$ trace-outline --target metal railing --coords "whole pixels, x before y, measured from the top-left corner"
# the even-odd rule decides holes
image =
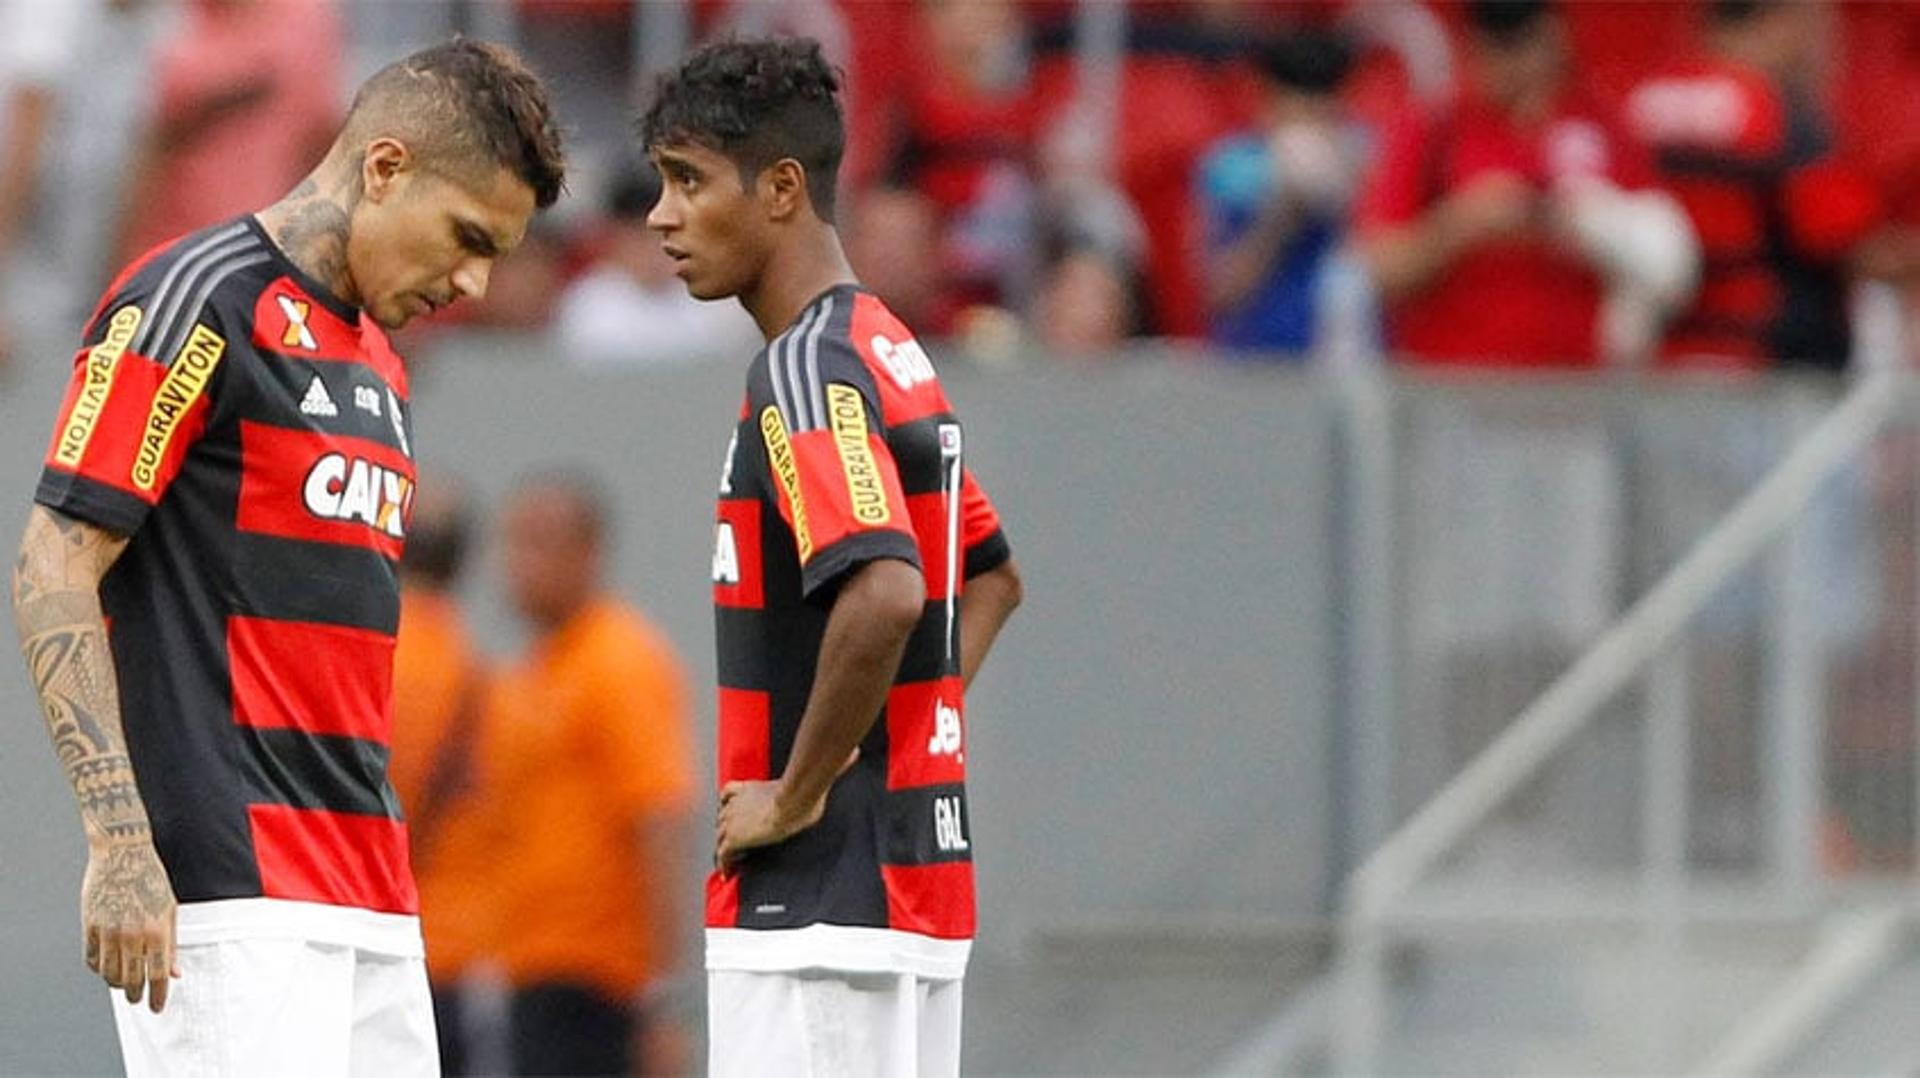
[[[1672,961],[1682,925],[1701,911],[1689,901],[1686,856],[1689,759],[1688,702],[1690,665],[1682,631],[1733,578],[1773,550],[1766,570],[1772,601],[1767,723],[1773,734],[1764,767],[1773,808],[1768,851],[1776,896],[1791,908],[1813,878],[1820,790],[1817,672],[1805,657],[1808,579],[1804,530],[1794,526],[1825,483],[1854,461],[1903,411],[1910,387],[1904,375],[1877,372],[1861,381],[1799,441],[1789,454],[1659,582],[1450,782],[1372,853],[1350,880],[1342,915],[1338,984],[1332,1008],[1335,1064],[1342,1073],[1376,1073],[1388,1008],[1387,959],[1403,901],[1444,857],[1603,713],[1602,708],[1638,677],[1646,677],[1648,728],[1644,749],[1642,848],[1645,854],[1638,893],[1625,896],[1625,914],[1642,926],[1650,961]],[[1672,1066],[1672,1008],[1649,1007],[1651,1051],[1663,1066]],[[1740,1045],[1736,1035],[1715,1059],[1753,1059],[1776,1047],[1770,1042]],[[1817,1002],[1794,996],[1777,1002],[1795,1014],[1816,1013]],[[1814,977],[1797,986],[1805,993],[1828,983]]]

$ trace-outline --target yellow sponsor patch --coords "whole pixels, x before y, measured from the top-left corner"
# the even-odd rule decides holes
[[[803,564],[811,558],[812,540],[805,507],[802,499],[797,463],[787,431],[777,407],[769,405],[761,413],[760,426],[768,453],[770,465],[791,507],[792,527],[796,540],[799,558]]]
[[[891,517],[883,483],[869,443],[864,403],[860,393],[852,387],[836,383],[827,387],[830,420],[836,447],[848,487],[853,515],[861,523],[872,525],[885,524]]]
[[[156,485],[159,469],[180,421],[204,392],[224,353],[226,343],[223,337],[203,325],[196,325],[185,346],[170,368],[155,395],[132,470],[132,477],[138,489],[151,492]]]
[[[143,312],[138,306],[128,305],[114,311],[103,339],[90,350],[86,359],[84,379],[78,396],[58,439],[54,460],[70,468],[78,468],[109,397],[117,365],[143,320]]]

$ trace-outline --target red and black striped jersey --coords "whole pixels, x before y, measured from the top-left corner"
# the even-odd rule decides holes
[[[379,327],[308,278],[278,250],[256,221],[249,217],[193,234],[145,256],[111,286],[88,326],[35,496],[45,506],[130,539],[100,588],[121,692],[124,730],[159,852],[182,904],[181,937],[193,935],[196,904],[223,903],[219,931],[318,934],[360,946],[418,951],[415,893],[402,814],[387,779],[393,651],[398,618],[397,571],[415,486],[406,373]],[[237,909],[229,899],[281,902]]]
[[[875,295],[845,284],[822,295],[754,359],[719,493],[713,572],[718,641],[719,781],[768,779],[783,772],[809,696],[826,623],[838,585],[858,566],[883,557],[913,564],[925,575],[927,601],[881,715],[863,742],[857,763],[833,785],[822,822],[779,845],[750,852],[734,874],[709,878],[707,914],[709,968],[772,970],[819,968],[956,977],[963,972],[976,920],[965,786],[965,736],[957,605],[968,578],[998,566],[1010,556],[997,514],[964,463],[964,433],[922,347]]]

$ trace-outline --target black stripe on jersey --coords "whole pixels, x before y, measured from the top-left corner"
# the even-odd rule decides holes
[[[1002,530],[996,530],[993,534],[968,548],[965,555],[964,578],[971,579],[999,567],[1011,558],[1010,544]]]
[[[760,929],[799,927],[825,920],[856,925],[887,925],[887,898],[875,858],[881,844],[874,830],[884,786],[884,752],[878,756],[863,755],[856,768],[831,787],[823,821],[777,845],[749,851],[742,868],[737,927]]]
[[[257,238],[239,225],[216,234],[233,237],[209,248],[204,240],[170,269],[152,300],[154,311],[133,350],[163,364],[169,364],[184,345],[190,330],[218,286],[235,273],[272,260]]]
[[[942,454],[938,429],[944,424],[953,424],[957,422],[951,413],[943,413],[920,418],[889,428],[886,434],[886,442],[895,462],[905,496],[942,493],[948,463]]]
[[[244,598],[252,600],[251,604],[235,604],[234,614],[367,629],[389,635],[397,633],[399,610],[397,585],[375,585],[370,582],[394,575],[394,566],[381,554],[372,550],[247,533],[235,533],[235,576],[254,582],[271,581],[269,585]]]
[[[150,512],[146,503],[133,494],[76,474],[47,469],[36,487],[35,499],[41,506],[58,507],[55,511],[106,529],[120,536],[130,536]]]
[[[803,699],[817,662],[817,644],[824,630],[826,612],[811,606],[785,606],[756,610],[727,607],[715,607],[717,635],[719,642],[717,681],[723,687],[766,691],[781,688],[773,679],[783,676],[798,687]],[[801,641],[815,641],[812,649],[795,645]]]
[[[891,791],[886,794],[883,859],[886,864],[918,865],[971,860],[971,828],[968,820],[964,787],[960,784],[944,784]]]
[[[167,357],[167,363],[184,348],[191,329],[198,319],[198,312],[204,308],[216,288],[228,278],[253,267],[270,263],[271,256],[256,246],[251,250],[234,256],[209,269],[192,295],[176,325],[165,337],[159,338],[159,351],[154,358]]]
[[[950,627],[946,616],[947,606],[944,601],[929,601],[907,642],[895,683],[900,684],[931,681],[947,675],[956,675],[960,672],[958,622],[956,617]],[[952,635],[950,648],[948,637],[949,628]]]
[[[210,261],[220,258],[238,238],[251,242],[244,223],[236,222],[207,233],[182,245],[151,295],[148,315],[130,347],[136,353],[158,359],[150,347],[160,336],[161,325],[185,296],[184,278],[193,276]]]
[[[398,819],[401,815],[398,799],[384,780],[389,751],[373,742],[343,736],[317,735],[290,729],[239,726],[237,731],[250,750],[242,756],[251,800],[261,803]]]

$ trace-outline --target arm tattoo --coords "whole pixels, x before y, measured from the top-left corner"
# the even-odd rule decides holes
[[[74,791],[90,838],[112,840],[149,838],[149,823],[125,746],[117,686],[98,596],[98,582],[125,546],[124,539],[38,507],[32,514],[13,576],[13,607],[27,669],[41,701],[43,715],[57,756]]]

